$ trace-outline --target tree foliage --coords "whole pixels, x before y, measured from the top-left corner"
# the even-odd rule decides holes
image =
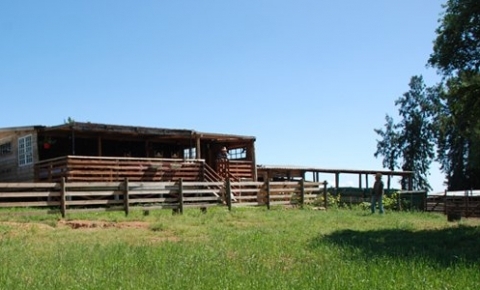
[[[476,0],[449,0],[444,6],[445,12],[439,26],[436,31],[437,35],[434,43],[433,51],[428,62],[433,66],[441,70],[444,74],[449,75],[456,71],[469,71],[478,73],[480,68],[480,1]]]
[[[429,65],[436,68],[443,76],[442,82],[436,86],[428,88],[424,85],[421,77],[411,77],[410,90],[395,102],[399,109],[401,120],[398,124],[394,124],[392,119],[387,116],[385,130],[374,130],[383,139],[378,141],[375,156],[384,156],[383,166],[392,169],[398,166],[405,170],[415,171],[414,184],[416,188],[429,188],[426,177],[431,160],[434,156],[436,146],[436,160],[440,163],[442,172],[445,172],[448,190],[461,190],[475,188],[480,188],[480,0],[448,0],[444,6],[445,10],[441,17],[439,26],[436,30],[437,35],[434,41],[433,51],[428,60]],[[399,158],[403,159],[400,166],[397,162]]]
[[[382,163],[383,167],[393,171],[398,167],[398,159],[400,155],[399,137],[398,127],[399,127],[396,123],[395,125],[392,117],[386,114],[385,121],[384,130],[380,129],[374,129],[375,133],[377,133],[381,138],[381,140],[377,140],[377,150],[374,154],[375,157],[384,156]]]
[[[459,77],[447,79],[444,90],[437,90],[439,103],[436,110],[435,123],[437,135],[437,160],[440,162],[442,171],[446,174],[449,190],[461,190],[471,188],[480,188],[480,152],[480,121],[475,116],[480,112],[475,110],[468,95],[475,91],[472,87],[473,78],[463,79]],[[480,78],[476,81],[480,84]]]
[[[444,7],[445,12],[436,31],[437,36],[434,42],[433,52],[428,60],[429,64],[438,69],[444,76],[443,89],[437,91],[438,105],[436,109],[435,123],[437,131],[437,159],[440,163],[442,171],[446,174],[449,190],[459,190],[471,188],[480,188],[480,127],[480,0],[449,0]]]
[[[434,156],[434,147],[433,114],[431,96],[430,92],[426,87],[421,76],[413,76],[409,84],[410,90],[395,101],[395,105],[399,107],[398,115],[402,118],[398,124],[394,124],[392,118],[387,115],[386,119],[385,130],[375,129],[375,131],[382,139],[377,142],[377,150],[374,155],[376,157],[383,156],[383,166],[393,170],[400,165],[402,170],[414,172],[412,183],[414,189],[431,189],[427,179],[429,168]],[[406,181],[402,179],[402,188],[406,188]],[[398,158],[402,158],[401,165],[397,163]]]

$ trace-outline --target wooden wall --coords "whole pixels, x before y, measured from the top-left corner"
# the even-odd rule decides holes
[[[0,146],[9,143],[11,144],[11,150],[8,152],[0,152],[0,182],[25,182],[23,181],[32,182],[34,179],[34,165],[38,158],[37,133],[32,129],[17,129],[19,130],[4,131],[0,131]],[[18,139],[28,135],[32,135],[33,163],[22,166],[18,166]]]

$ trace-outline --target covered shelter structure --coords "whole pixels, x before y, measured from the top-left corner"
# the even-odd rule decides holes
[[[321,182],[320,178],[320,174],[333,174],[335,181],[335,192],[338,192],[340,181],[340,174],[351,174],[358,175],[358,186],[360,189],[369,188],[369,177],[379,173],[387,177],[387,189],[391,190],[391,179],[396,176],[403,178],[406,180],[404,189],[408,190],[412,190],[413,184],[412,179],[413,175],[413,171],[400,171],[378,170],[366,170],[344,169],[331,169],[311,167],[283,166],[257,165],[257,172],[259,180],[285,180],[306,179],[309,175],[314,182]]]

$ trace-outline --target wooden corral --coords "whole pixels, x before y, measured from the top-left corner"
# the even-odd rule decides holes
[[[480,195],[478,195],[479,191],[477,189],[477,193],[475,196],[471,190],[465,191],[446,191],[441,195],[428,195],[426,203],[426,211],[435,212],[439,212],[448,215],[454,214],[460,217],[480,217]]]
[[[79,181],[111,181],[123,178],[159,180],[179,179],[204,181],[210,168],[218,174],[212,174],[211,178],[221,181],[228,177],[237,180],[257,180],[255,153],[255,137],[199,132],[192,130],[184,130],[73,122],[56,126],[37,126],[6,128],[0,129],[0,182],[25,182],[58,180],[62,177]],[[216,171],[220,164],[226,162],[230,171],[227,176],[219,175]],[[218,157],[222,147],[227,147],[229,157],[227,161]]]
[[[0,183],[0,207],[24,207],[47,208],[48,212],[56,212],[60,211],[63,217],[69,211],[121,210],[128,214],[131,208],[139,208],[143,210],[156,209],[172,209],[180,214],[186,206],[204,209],[211,206],[227,206],[229,210],[234,206],[265,206],[269,209],[271,205],[299,206],[316,201],[321,195],[326,202],[326,191],[322,184],[302,181],[298,182],[232,182],[228,179],[224,182],[203,182],[178,180],[174,182],[132,182],[126,179],[122,182],[66,182],[64,178],[59,182],[11,183]]]

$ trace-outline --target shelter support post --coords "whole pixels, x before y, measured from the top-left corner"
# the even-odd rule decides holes
[[[339,175],[341,175],[337,172],[336,174],[335,172],[335,195],[338,195],[339,185]]]

